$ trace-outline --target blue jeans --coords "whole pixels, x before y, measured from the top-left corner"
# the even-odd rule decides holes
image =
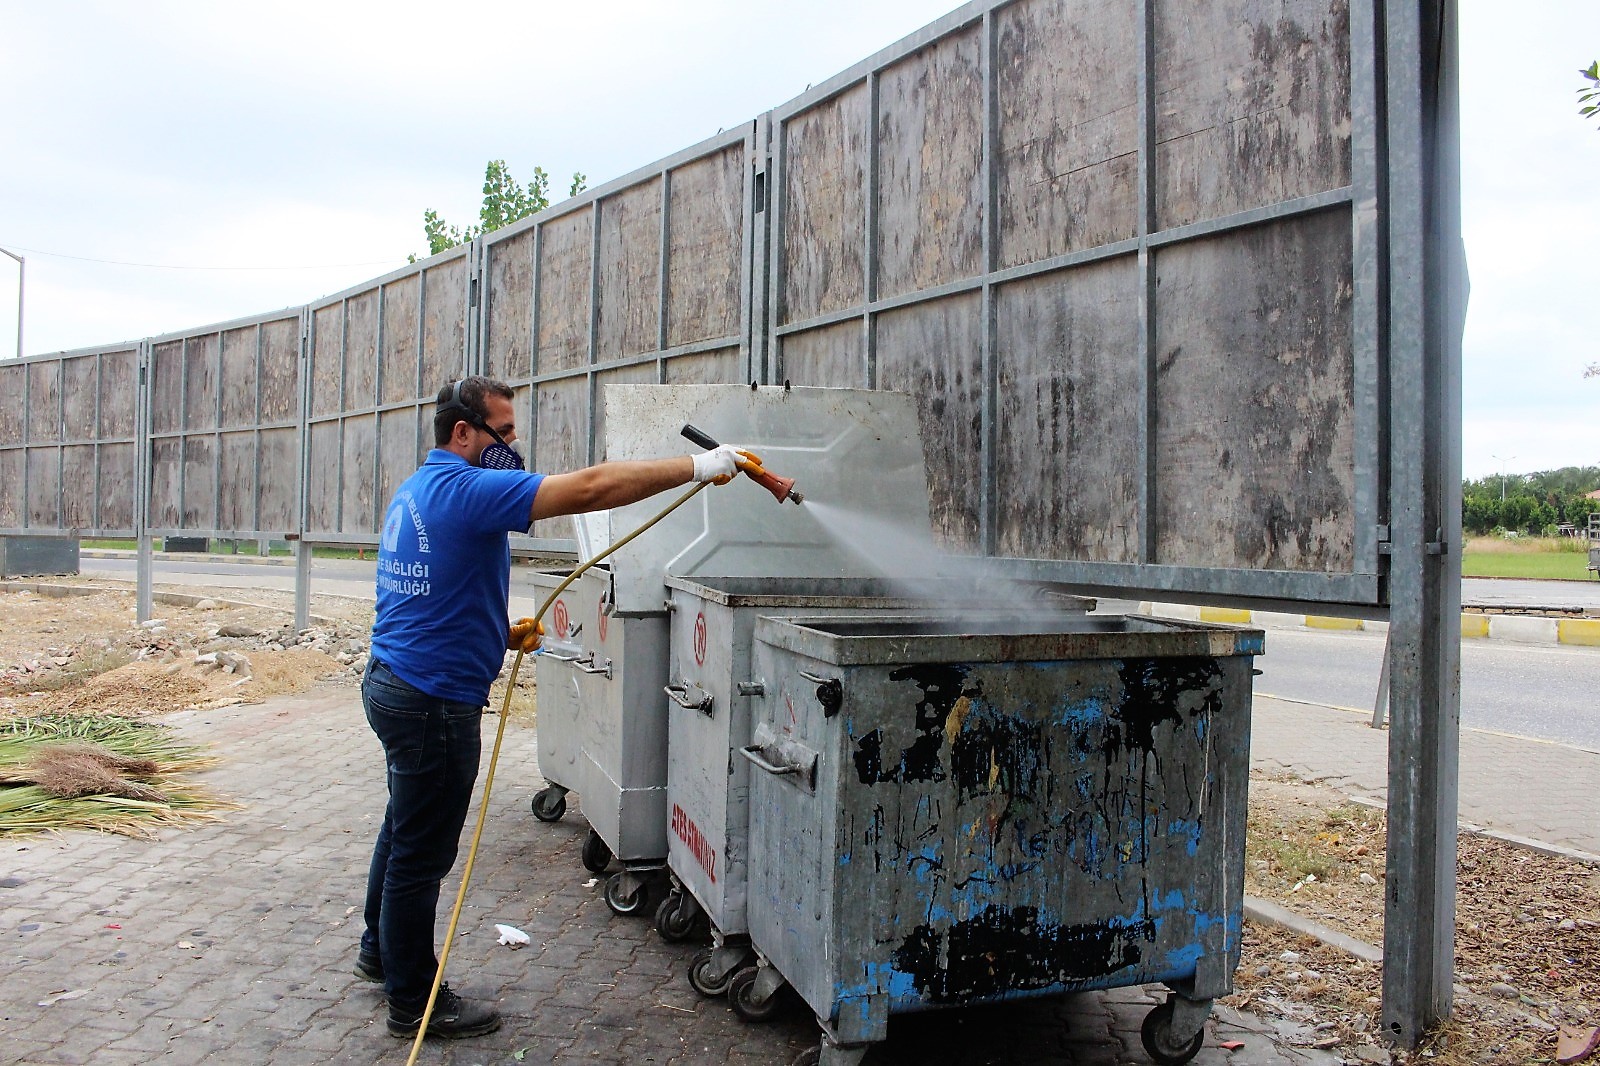
[[[381,956],[389,1003],[407,1012],[420,1012],[425,1005],[438,965],[434,949],[434,929],[441,882],[454,864],[480,760],[482,708],[429,696],[397,677],[383,662],[371,659],[361,689],[368,722],[384,747],[389,799],[371,860],[361,947],[364,953]]]

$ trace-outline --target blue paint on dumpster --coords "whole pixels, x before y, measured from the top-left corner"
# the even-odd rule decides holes
[[[1251,634],[1221,627],[1129,619],[1063,619],[1060,626],[965,633],[954,620],[764,618],[756,626],[755,672],[769,688],[753,716],[769,733],[818,753],[815,780],[754,774],[751,786],[751,938],[755,946],[845,1044],[879,1040],[893,1012],[1158,981],[1180,982],[1199,1000],[1227,993],[1238,958],[1250,677]],[[819,677],[843,690],[833,715],[816,696]]]

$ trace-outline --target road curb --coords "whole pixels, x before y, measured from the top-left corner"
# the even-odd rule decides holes
[[[1382,952],[1380,948],[1305,917],[1277,904],[1248,895],[1244,897],[1243,909],[1246,917],[1258,922],[1310,937],[1353,956],[1375,964],[1382,964]]]
[[[1463,639],[1488,639],[1520,643],[1600,647],[1600,619],[1550,617],[1534,615],[1463,611],[1460,616],[1460,634]],[[1184,620],[1256,626],[1262,628],[1298,628],[1326,631],[1358,631],[1388,633],[1388,623],[1384,621],[1309,614],[1296,614],[1149,601],[1142,601],[1138,609],[1140,614]]]

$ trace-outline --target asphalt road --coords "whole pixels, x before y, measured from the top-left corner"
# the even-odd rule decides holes
[[[188,584],[227,589],[267,588],[287,592],[295,591],[295,570],[292,561],[256,561],[246,556],[239,562],[223,556],[171,558],[158,554],[154,560],[154,580],[157,587]],[[312,596],[327,595],[371,601],[375,595],[376,561],[371,558],[364,560],[340,559],[317,559],[312,562]],[[136,561],[131,554],[111,556],[82,556],[81,573],[85,576],[131,581],[136,580]],[[528,570],[520,567],[512,571],[512,613],[531,613],[537,609],[538,594],[527,581]]]
[[[1600,753],[1600,706],[1592,695],[1600,689],[1600,649],[1551,644],[1527,644],[1496,640],[1462,640],[1461,709],[1462,725],[1562,743]],[[1256,693],[1300,701],[1356,709],[1371,715],[1381,669],[1385,640],[1384,633],[1287,629],[1270,629],[1266,636],[1266,654],[1257,660]]]
[[[1600,608],[1600,580],[1593,579],[1581,581],[1529,580],[1502,578],[1468,578],[1462,580],[1462,601],[1464,605],[1513,606],[1573,609]]]
[[[172,558],[158,554],[154,561],[154,579],[157,586],[188,583],[223,588],[264,588],[292,592],[295,588],[295,569],[292,561],[232,561],[226,557]],[[333,595],[370,600],[374,597],[375,560],[329,560],[314,560],[312,567],[312,595]],[[130,555],[82,557],[80,565],[83,576],[132,581],[136,578],[136,560]]]

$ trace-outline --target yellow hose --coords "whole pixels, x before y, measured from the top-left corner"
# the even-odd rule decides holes
[[[507,685],[480,804],[480,810],[432,988],[406,1066],[414,1066],[421,1049],[443,979],[486,819],[494,776],[516,679],[524,654],[519,646]],[[660,512],[623,538],[579,566],[550,593],[535,615],[535,621],[539,622],[558,596],[586,571],[655,525],[706,487],[709,482],[703,482],[696,485]]]

